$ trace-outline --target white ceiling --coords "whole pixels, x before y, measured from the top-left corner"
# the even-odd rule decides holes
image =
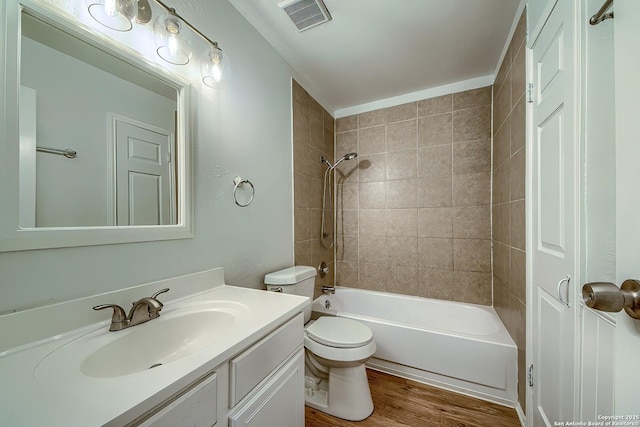
[[[278,0],[229,0],[232,4],[292,66],[304,81],[299,82],[330,111],[337,113],[348,108],[470,80],[491,84],[509,38],[515,25],[515,18],[522,0],[324,0],[333,20],[300,33],[283,10],[277,6]]]

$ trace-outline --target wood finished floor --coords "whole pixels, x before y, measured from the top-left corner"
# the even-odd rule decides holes
[[[374,407],[374,412],[368,419],[358,422],[346,421],[326,414],[309,407],[305,407],[306,427],[336,427],[401,426],[432,427],[445,426],[468,427],[520,427],[519,419],[514,409],[491,403],[372,370],[367,369]]]

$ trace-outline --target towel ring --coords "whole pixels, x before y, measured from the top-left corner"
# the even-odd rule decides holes
[[[243,179],[239,176],[236,176],[233,181],[235,185],[233,192],[234,200],[237,206],[242,207],[246,207],[251,204],[254,198],[255,194],[255,189],[252,183],[247,179]],[[244,184],[248,184],[251,188],[251,196],[249,200],[246,204],[242,204],[238,201],[237,196],[237,189]]]

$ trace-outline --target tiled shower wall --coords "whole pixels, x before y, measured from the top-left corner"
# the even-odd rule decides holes
[[[322,207],[323,175],[326,168],[321,162],[322,155],[333,163],[334,155],[334,118],[296,82],[292,80],[293,114],[294,188],[294,219],[295,265],[305,265],[318,267],[323,260],[328,264],[329,272],[325,277],[317,276],[315,297],[323,285],[333,285],[335,263],[333,249],[325,249],[320,243],[319,239]],[[325,215],[331,218],[331,214],[328,210]]]
[[[494,307],[518,347],[519,399],[521,406],[525,409],[525,379],[526,375],[525,352],[526,287],[525,258],[525,115],[526,107],[525,92],[526,20],[523,12],[494,84],[494,141],[493,160],[494,174],[493,185],[494,291]]]
[[[357,159],[341,163],[336,174],[337,204],[336,284],[344,286],[487,305],[492,304],[491,272],[491,231],[490,216],[492,87],[486,87],[336,119],[336,159],[348,152],[358,152]]]

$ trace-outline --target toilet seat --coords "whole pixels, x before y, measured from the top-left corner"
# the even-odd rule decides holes
[[[373,341],[373,335],[370,329],[366,325],[351,319],[338,317],[322,316],[310,325],[306,330],[307,336],[312,340],[320,344],[335,348],[355,348],[365,346]]]
[[[377,348],[371,331],[366,325],[351,319],[328,316],[322,316],[306,328],[304,338],[304,347],[322,360],[322,362],[332,366],[345,363],[363,363],[375,353]]]

